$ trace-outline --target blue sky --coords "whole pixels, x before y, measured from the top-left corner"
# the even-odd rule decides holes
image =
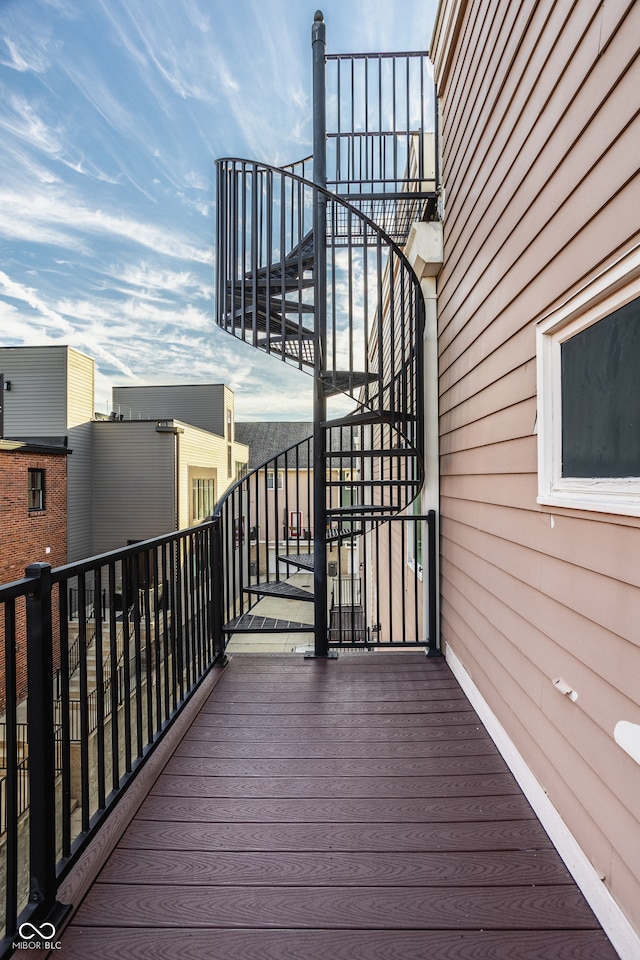
[[[291,419],[311,415],[311,382],[306,376],[232,339],[214,325],[215,198],[213,161],[220,156],[238,156],[279,164],[299,159],[311,153],[310,90],[311,25],[316,7],[296,0],[0,0],[0,345],[69,344],[96,360],[96,410],[108,412],[112,384],[226,382],[235,390],[238,419]],[[325,0],[328,53],[428,49],[437,0]]]

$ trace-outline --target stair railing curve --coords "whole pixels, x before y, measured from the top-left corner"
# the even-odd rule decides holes
[[[333,403],[336,396],[349,399],[327,423],[327,541],[340,543],[405,510],[417,496],[423,482],[422,377],[423,302],[419,282],[402,250],[376,222],[353,205],[293,171],[306,168],[307,160],[284,168],[236,157],[217,160],[217,323],[230,334],[312,375],[316,366],[317,328],[313,298],[314,276],[313,208],[319,192],[323,195],[327,210],[326,244],[327,336],[318,389]],[[268,498],[276,502],[278,482],[270,486],[278,472],[275,456],[243,479],[226,494],[215,512],[222,520],[223,553],[226,558],[224,610],[230,633],[260,597],[260,585],[281,579],[276,530],[280,517],[269,517]],[[264,563],[259,547],[261,542],[275,541],[275,560]],[[306,530],[313,528],[309,512],[289,503],[288,515],[308,516]],[[257,492],[264,484],[265,502],[251,504],[250,486]],[[282,489],[281,500],[292,495]],[[292,458],[295,446],[285,452]]]

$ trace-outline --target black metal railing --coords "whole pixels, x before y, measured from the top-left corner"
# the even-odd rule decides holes
[[[220,559],[218,520],[53,570],[47,564],[32,564],[24,579],[0,586],[0,626],[3,651],[2,694],[5,773],[0,782],[0,884],[5,890],[2,955],[10,953],[21,923],[59,922],[62,910],[56,899],[58,886],[195,687],[223,651],[220,605],[215,595],[221,581],[214,571],[214,558]],[[77,590],[80,610],[88,609],[87,592],[106,598],[72,626],[69,621],[69,589]],[[72,689],[68,658],[78,630],[79,637],[76,693]],[[95,647],[95,663],[89,664],[90,647]]]
[[[326,54],[326,85],[332,96],[327,97],[327,187],[333,193],[347,199],[381,227],[397,243],[404,244],[412,223],[419,220],[436,218],[439,187],[438,157],[435,142],[437,134],[437,117],[435,88],[429,56],[423,52],[392,53]]]
[[[384,628],[394,609],[380,617],[380,584],[400,578],[394,595],[405,594],[403,578],[413,579],[413,593],[422,600],[422,565],[412,559],[397,565],[415,525],[429,520],[408,514],[423,484],[424,390],[422,367],[424,306],[420,284],[402,249],[414,221],[437,216],[438,179],[434,90],[426,54],[324,55],[324,20],[318,12],[313,25],[314,157],[284,168],[233,157],[217,161],[217,323],[230,334],[314,377],[313,440],[306,441],[305,458],[312,473],[310,502],[292,509],[308,513],[309,545],[303,557],[281,560],[280,553],[290,553],[288,544],[257,532],[254,545],[244,537],[259,529],[252,517],[262,516],[261,526],[275,531],[281,522],[277,513],[269,520],[270,498],[260,496],[268,473],[279,470],[277,457],[248,478],[221,505],[222,536],[237,549],[235,566],[226,572],[224,611],[227,632],[254,629],[264,611],[271,630],[279,610],[266,597],[304,600],[309,586],[295,589],[312,568],[313,617],[302,621],[282,615],[283,628],[314,629],[316,655],[325,655],[331,645],[405,643],[410,635],[436,649],[435,633],[426,634],[425,613],[416,607],[397,630]],[[357,562],[363,600],[358,609],[334,608],[327,586],[332,565]],[[260,562],[261,543],[272,558],[267,566]],[[388,549],[379,546],[386,536]]]
[[[431,612],[435,610],[435,513],[421,515],[405,510],[391,517],[385,507],[379,516],[371,511],[371,494],[378,488],[366,475],[378,469],[372,451],[352,447],[348,456],[329,457],[326,483],[329,520],[325,533],[327,548],[327,573],[332,585],[328,601],[328,647],[425,646],[436,634]],[[315,522],[313,504],[313,438],[308,438],[271,458],[242,478],[222,499],[215,512],[220,523],[221,571],[221,603],[225,637],[247,633],[281,632],[309,634],[314,631],[313,584]],[[340,451],[342,426],[331,431],[334,445]],[[389,480],[385,490],[391,490],[395,481]]]

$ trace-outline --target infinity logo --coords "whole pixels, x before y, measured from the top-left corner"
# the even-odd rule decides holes
[[[54,940],[56,933],[56,928],[51,922],[44,922],[40,928],[29,922],[24,922],[19,928],[19,936],[26,940],[32,940],[35,936],[44,941]]]

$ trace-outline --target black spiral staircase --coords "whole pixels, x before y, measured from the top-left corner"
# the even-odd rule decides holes
[[[238,482],[216,509],[222,522],[223,612],[226,634],[262,630],[315,633],[315,656],[326,656],[333,647],[425,642],[429,614],[423,610],[421,531],[424,524],[432,547],[433,522],[411,509],[423,483],[423,386],[422,353],[424,310],[420,284],[402,250],[413,222],[437,217],[438,176],[435,161],[434,99],[426,54],[326,55],[322,14],[317,13],[313,24],[314,130],[313,157],[284,168],[240,158],[217,161],[217,323],[230,334],[314,377],[314,436],[275,456]],[[258,615],[256,602],[273,596],[308,603],[305,619]],[[402,630],[390,624],[400,591],[416,599],[413,613],[402,612]]]

